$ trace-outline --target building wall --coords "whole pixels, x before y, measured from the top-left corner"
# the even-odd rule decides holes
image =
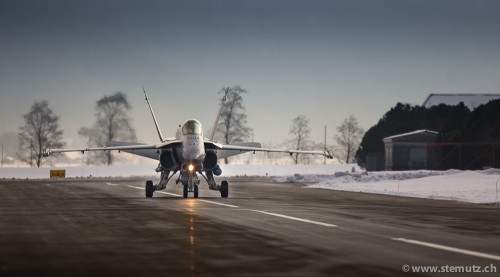
[[[432,133],[422,133],[414,134],[406,136],[396,137],[388,140],[384,140],[385,146],[385,170],[403,170],[426,169],[433,164],[433,155],[428,151],[427,144],[430,143],[435,142],[437,135]]]

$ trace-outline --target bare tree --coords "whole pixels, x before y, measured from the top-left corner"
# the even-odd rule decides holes
[[[309,120],[305,115],[301,115],[293,119],[292,124],[289,132],[293,137],[290,142],[293,148],[297,150],[304,150],[308,146],[309,142],[310,131],[309,124]],[[299,154],[297,153],[291,156],[295,164],[298,164],[299,160]]]
[[[62,140],[63,131],[59,129],[59,118],[49,107],[47,101],[35,101],[28,113],[24,115],[25,125],[20,127],[20,131],[18,136],[19,140],[19,149],[17,155],[21,161],[28,163],[33,167],[33,160],[35,160],[37,168],[42,165],[43,151],[49,148],[62,148],[65,144]]]
[[[354,157],[364,133],[364,131],[358,124],[357,118],[351,115],[343,121],[341,125],[337,127],[338,134],[334,138],[337,144],[334,148],[334,156],[340,161],[347,163],[353,162]]]
[[[88,138],[88,147],[105,147],[107,142],[117,140],[136,141],[136,134],[134,129],[131,125],[130,120],[127,113],[131,108],[126,96],[123,92],[117,92],[108,96],[106,95],[97,101],[95,111],[96,121],[92,127],[82,127],[78,132],[80,135]],[[89,163],[104,163],[108,165],[112,164],[114,160],[113,154],[109,151],[98,151],[90,153],[91,157],[86,161]]]
[[[272,152],[260,152],[261,158],[264,162],[264,163],[271,164],[276,164],[279,160],[280,158],[284,158],[283,157],[282,153]],[[267,143],[266,146],[268,148],[281,148],[284,146],[281,144],[277,145],[272,143]]]
[[[244,105],[243,104],[243,99],[242,94],[248,91],[239,86],[235,86],[229,89],[226,100],[221,115],[221,119],[217,127],[217,132],[222,135],[224,144],[230,144],[242,142],[249,138],[252,130],[246,126],[247,122],[247,117]],[[219,93],[224,93],[226,89],[222,89]],[[225,158],[225,163],[228,164],[228,158]]]

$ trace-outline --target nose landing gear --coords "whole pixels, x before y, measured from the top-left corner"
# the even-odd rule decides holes
[[[183,198],[188,198],[188,194],[189,192],[193,192],[194,194],[194,198],[198,198],[199,193],[199,187],[200,181],[197,176],[196,174],[189,174],[188,178],[181,178],[181,181],[183,185]]]

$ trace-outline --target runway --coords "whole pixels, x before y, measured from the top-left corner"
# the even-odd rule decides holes
[[[500,207],[493,205],[481,205],[453,202],[303,188],[303,184],[275,183],[266,178],[231,178],[229,198],[223,200],[218,192],[208,190],[205,182],[200,183],[200,199],[181,199],[182,187],[171,182],[165,191],[156,192],[153,199],[145,199],[142,180],[80,180],[0,181],[0,276],[7,276],[289,276],[422,276],[446,276],[446,272],[432,274],[415,273],[412,266],[438,266],[441,270],[456,266],[473,267],[490,270],[495,266],[497,273],[479,273],[482,277],[500,273]]]

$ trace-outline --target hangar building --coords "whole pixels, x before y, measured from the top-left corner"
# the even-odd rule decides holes
[[[384,138],[383,141],[385,145],[385,170],[406,170],[425,169],[432,167],[434,159],[435,161],[434,153],[429,151],[428,146],[429,143],[434,143],[438,135],[438,132],[428,130],[424,129],[425,130],[418,130],[413,132],[396,135]]]

